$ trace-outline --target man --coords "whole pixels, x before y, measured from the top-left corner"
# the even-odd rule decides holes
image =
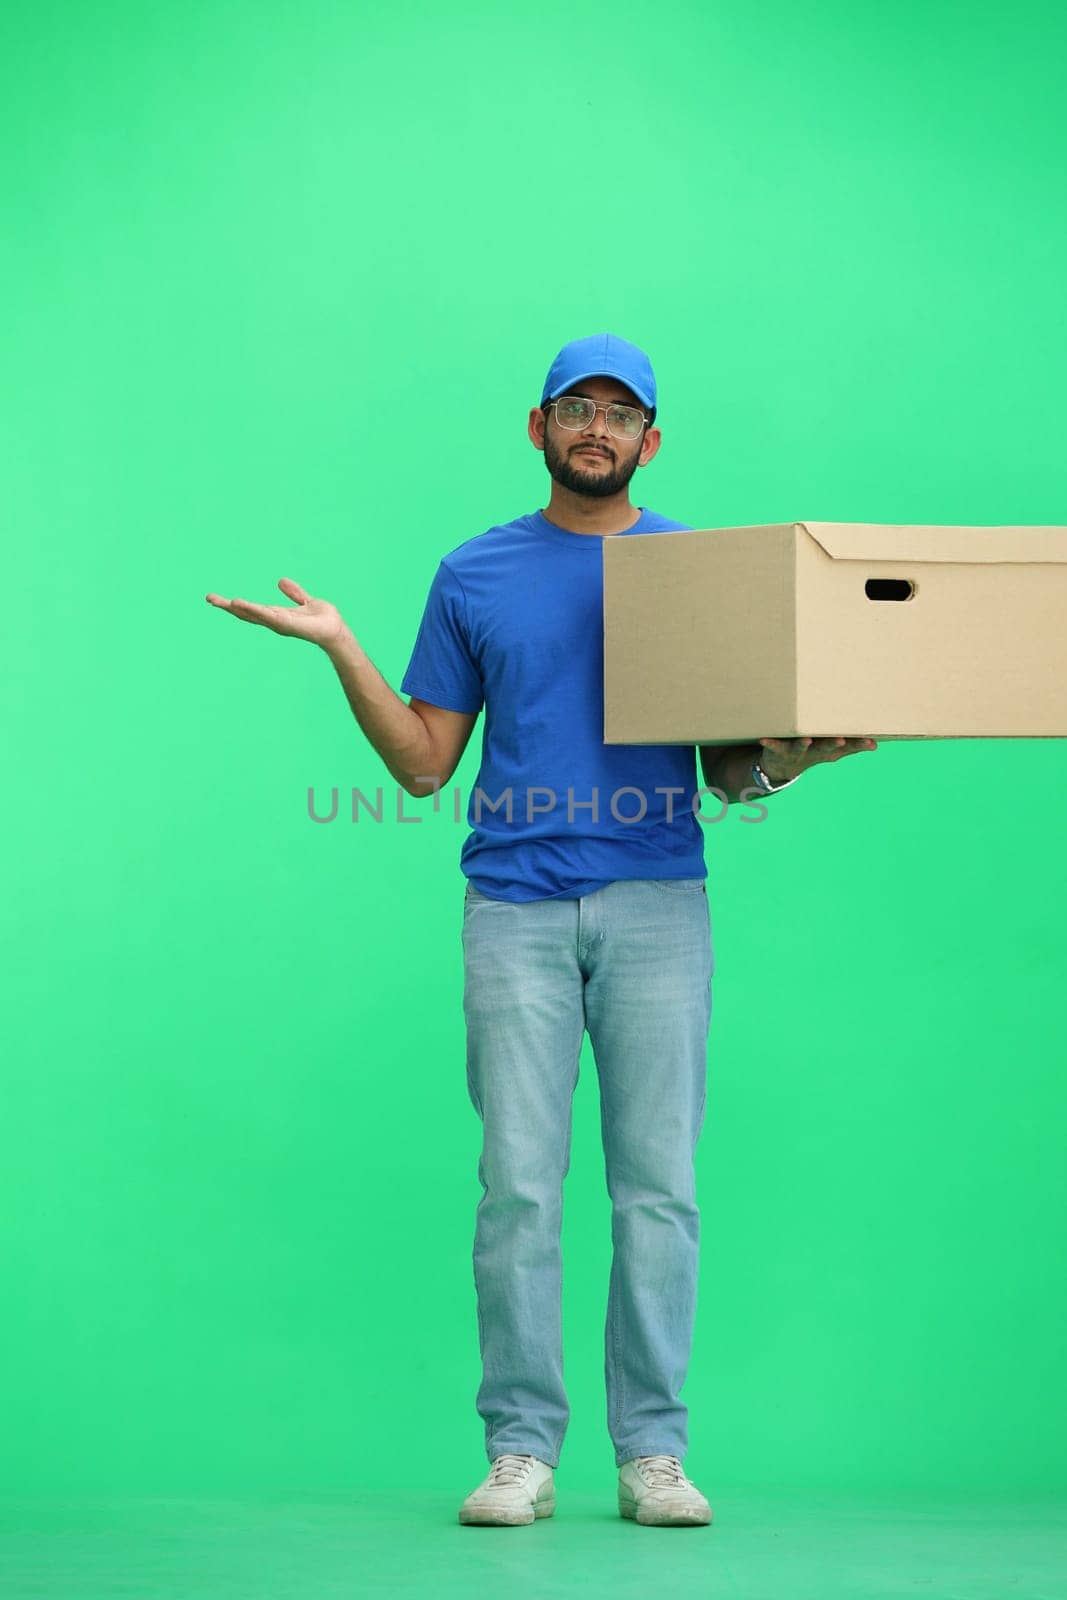
[[[583,1035],[588,1032],[596,1061],[614,1246],[605,1331],[607,1421],[616,1456],[619,1513],[647,1526],[707,1525],[712,1508],[681,1467],[687,1448],[687,1410],[679,1398],[689,1360],[696,1295],[699,1231],[692,1159],[704,1119],[713,955],[693,746],[608,746],[603,743],[602,538],[688,528],[629,502],[629,481],[660,449],[655,376],[645,352],[612,334],[599,334],[567,343],[552,364],[527,429],[553,480],[548,506],[468,539],[439,561],[402,686],[407,705],[388,687],[332,605],[281,579],[296,609],[206,596],[240,618],[319,643],[331,657],[359,724],[405,791],[424,797],[450,781],[484,704],[484,747],[460,861],[467,881],[462,930],[468,1093],[484,1128],[473,1258],[483,1376],[477,1397],[491,1470],[459,1508],[463,1524],[527,1525],[555,1510],[554,1477],[569,1416],[562,1374],[560,1241],[563,1180],[569,1168],[572,1102]],[[731,803],[786,786],[810,766],[875,746],[871,739],[766,739],[748,747],[700,747],[702,777]]]

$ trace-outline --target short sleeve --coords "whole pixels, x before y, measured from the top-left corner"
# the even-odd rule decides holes
[[[482,708],[484,697],[481,675],[471,650],[464,590],[445,560],[441,561],[431,585],[409,663],[401,684],[401,691],[446,709],[474,714]]]

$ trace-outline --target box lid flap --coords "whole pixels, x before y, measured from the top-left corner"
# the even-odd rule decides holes
[[[855,524],[839,522],[801,521],[794,525],[806,531],[831,558],[872,562],[1037,563],[1067,563],[1067,526],[1051,525],[992,526]]]

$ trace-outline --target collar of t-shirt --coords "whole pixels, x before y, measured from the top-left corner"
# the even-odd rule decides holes
[[[630,527],[622,531],[620,535],[600,535],[574,532],[560,527],[548,519],[540,509],[531,514],[530,521],[531,527],[537,534],[560,543],[575,546],[586,545],[595,550],[601,546],[604,537],[612,537],[651,531],[648,526],[654,519],[647,509],[641,506],[639,519]]]

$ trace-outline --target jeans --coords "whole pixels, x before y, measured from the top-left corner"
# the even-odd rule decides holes
[[[473,1260],[483,1376],[476,1399],[490,1462],[503,1453],[529,1453],[556,1467],[570,1415],[563,1380],[561,1293],[562,1186],[570,1164],[572,1104],[584,1031],[589,1033],[598,1075],[607,1186],[612,1204],[613,1253],[605,1329],[607,1421],[617,1466],[637,1455],[686,1455],[688,1412],[679,1397],[688,1367],[696,1302],[699,1238],[693,1157],[704,1119],[713,954],[705,879],[619,880],[577,899],[542,899],[518,904],[491,899],[467,883],[462,928],[468,1091],[483,1128]]]

